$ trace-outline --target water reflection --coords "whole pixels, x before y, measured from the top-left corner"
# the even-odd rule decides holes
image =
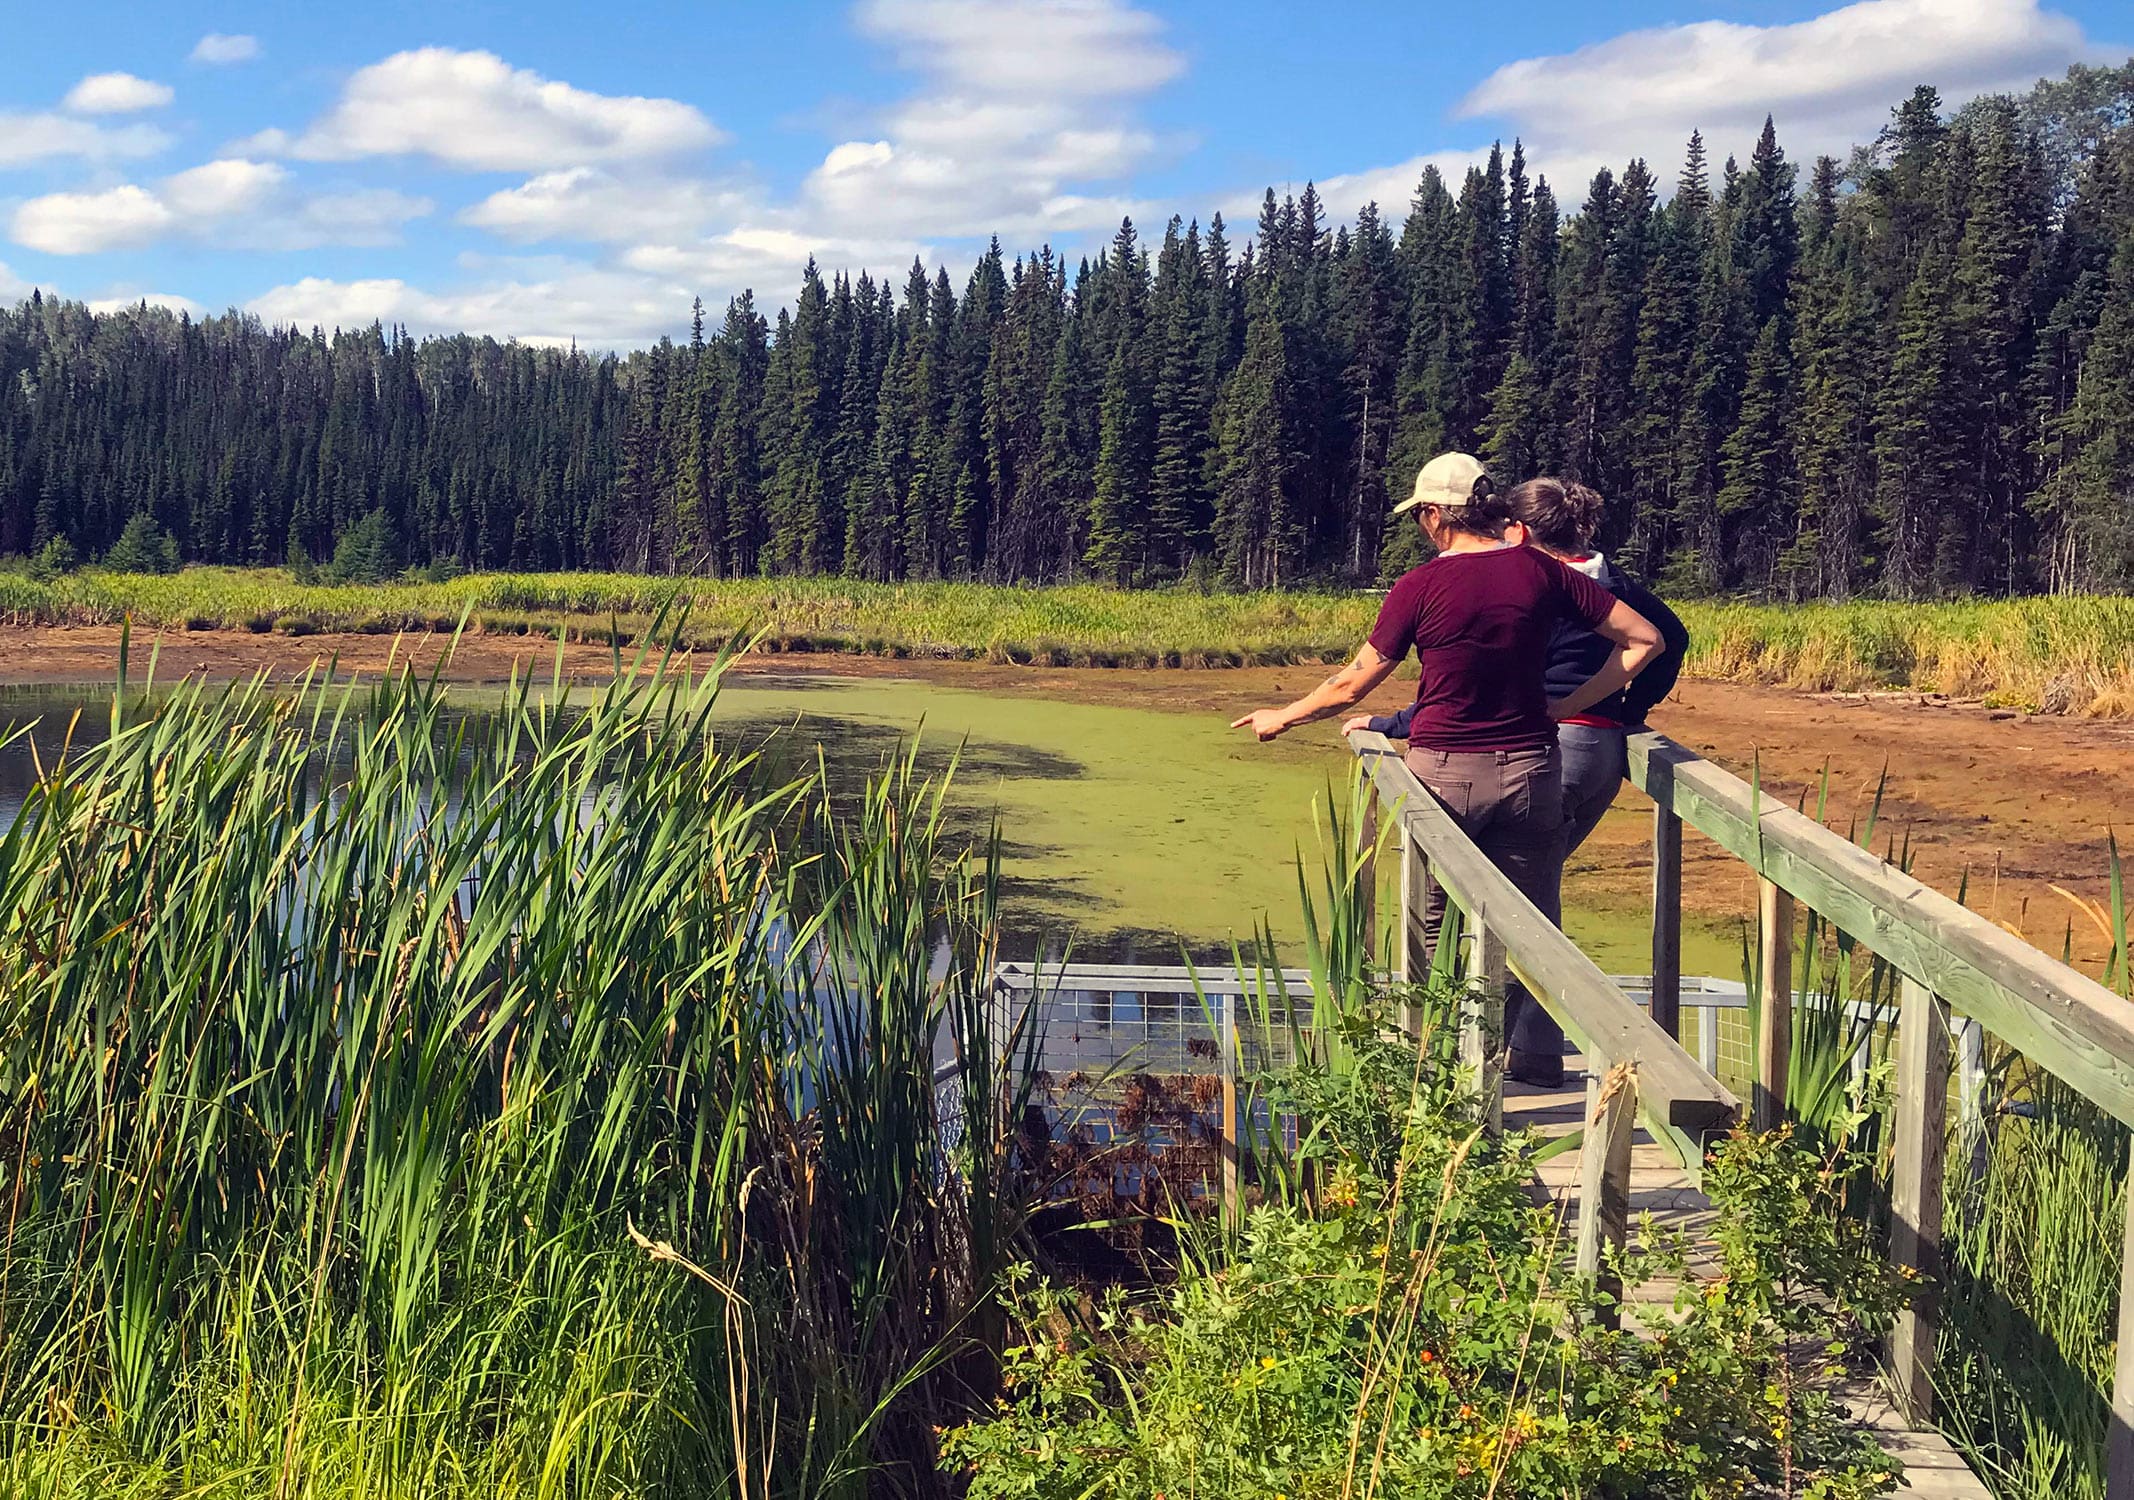
[[[1188,818],[1163,782],[1146,775],[1127,748],[1139,742],[1157,767],[1175,766],[1181,716],[1112,709],[1082,709],[1104,718],[1088,733],[1064,707],[914,685],[807,678],[750,681],[723,693],[715,723],[727,752],[760,755],[767,780],[782,780],[822,768],[832,798],[850,797],[918,734],[917,763],[925,775],[956,774],[945,815],[953,843],[982,840],[998,820],[1003,846],[1003,952],[1018,960],[1070,954],[1079,961],[1177,963],[1183,950],[1199,962],[1227,962],[1232,942],[1294,889],[1294,877],[1278,865],[1261,871],[1263,823],[1234,816],[1241,804],[1286,802],[1291,821],[1308,814],[1308,797],[1286,787],[1253,787],[1217,800],[1214,817]],[[0,727],[27,730],[0,750],[0,828],[15,818],[37,772],[107,737],[111,691],[100,685],[0,687]],[[500,690],[455,690],[436,727],[440,745],[495,716],[503,699]],[[1202,871],[1232,869],[1274,874],[1272,897],[1241,879],[1210,892],[1177,884],[1187,860]],[[1144,796],[1170,817],[1120,816],[1136,796]],[[128,707],[129,720],[158,706],[153,698]],[[1245,768],[1278,783],[1264,761]]]

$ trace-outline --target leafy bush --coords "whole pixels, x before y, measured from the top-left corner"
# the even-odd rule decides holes
[[[967,1467],[974,1499],[1152,1495],[1717,1496],[1767,1489],[1831,1497],[1874,1496],[1893,1487],[1896,1467],[1826,1394],[1838,1358],[1894,1311],[1898,1291],[1864,1235],[1840,1216],[1830,1187],[1853,1164],[1810,1155],[1785,1134],[1735,1136],[1720,1147],[1706,1178],[1719,1209],[1724,1273],[1705,1282],[1689,1276],[1677,1251],[1651,1237],[1623,1265],[1631,1280],[1663,1267],[1681,1276],[1677,1301],[1641,1333],[1609,1327],[1602,1299],[1570,1274],[1554,1211],[1534,1207],[1525,1191],[1538,1141],[1485,1135],[1440,1048],[1418,1049],[1372,1017],[1368,1038],[1351,1038],[1345,1071],[1306,1068],[1266,1083],[1270,1097],[1335,1105],[1306,1136],[1320,1160],[1310,1196],[1253,1211],[1234,1245],[1210,1251],[1164,1298],[1136,1301],[1116,1292],[1095,1309],[1025,1273],[1012,1296],[1021,1338],[1007,1350],[1009,1393],[993,1416],[948,1434],[946,1454]],[[1374,1119],[1352,1108],[1372,1095],[1390,1102]]]

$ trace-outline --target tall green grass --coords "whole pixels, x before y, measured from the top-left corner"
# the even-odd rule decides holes
[[[143,625],[284,632],[448,630],[468,611],[477,629],[605,642],[613,622],[639,634],[679,590],[691,600],[689,644],[716,646],[759,624],[773,647],[897,656],[976,658],[1064,666],[1220,666],[1342,659],[1355,650],[1372,625],[1379,599],[1365,591],[1222,594],[1182,589],[1131,592],[1084,585],[1041,588],[943,582],[886,585],[834,578],[686,580],[618,574],[485,574],[438,582],[348,587],[301,583],[284,569],[191,568],[175,575],[126,575],[90,570],[41,583],[20,572],[0,573],[0,619],[20,624],[111,624],[129,616]],[[1700,676],[1822,691],[1901,688],[1987,698],[2019,707],[2123,716],[2134,713],[2134,598],[2056,597],[1926,604],[1883,602],[1792,605],[1691,601],[1678,605],[1693,638],[1689,669]]]
[[[110,738],[42,770],[0,852],[0,1490],[42,1496],[848,1495],[909,1485],[931,1466],[931,1428],[988,1378],[968,1346],[1020,1224],[1010,1140],[1017,1072],[987,987],[998,854],[947,847],[940,792],[900,760],[851,805],[831,805],[819,780],[775,785],[712,736],[716,681],[645,663],[592,697],[519,688],[495,720],[447,719],[436,683],[404,675],[376,688],[182,685],[147,718],[115,695]],[[945,1139],[933,1108],[936,1053],[953,1050],[967,1063],[967,1129]]]
[[[1982,698],[2016,707],[2117,716],[2134,715],[2134,600],[2123,596],[2059,596],[2042,598],[1921,604],[1873,602],[1784,606],[1701,602],[1680,609],[1693,637],[1689,671],[1711,677],[1821,691],[1902,688]]]
[[[1343,658],[1354,651],[1375,616],[1376,598],[1358,593],[1207,594],[1184,590],[1132,592],[1088,586],[1027,588],[944,582],[889,585],[823,578],[688,580],[615,574],[476,574],[446,582],[363,586],[304,585],[286,571],[197,568],[166,576],[87,572],[40,583],[20,574],[0,574],[0,619],[29,624],[109,624],[126,617],[161,628],[218,628],[272,632],[449,630],[467,611],[478,630],[606,642],[615,623],[638,635],[680,592],[691,605],[684,636],[689,645],[714,647],[760,627],[772,649],[1011,661],[1045,665],[1218,666]]]

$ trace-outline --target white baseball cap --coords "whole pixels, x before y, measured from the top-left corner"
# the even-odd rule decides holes
[[[1488,476],[1482,462],[1470,455],[1458,452],[1448,452],[1433,458],[1418,472],[1412,496],[1393,507],[1392,514],[1399,515],[1426,504],[1449,508],[1464,507],[1474,498],[1478,483],[1486,483]]]

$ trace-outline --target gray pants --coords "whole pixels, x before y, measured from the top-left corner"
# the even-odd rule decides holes
[[[1487,752],[1446,752],[1411,746],[1404,762],[1469,838],[1550,921],[1559,923],[1564,824],[1562,761],[1557,746],[1543,749]],[[1511,1046],[1520,1052],[1562,1053],[1563,1036],[1553,1019],[1515,983],[1507,994],[1505,1022]],[[1447,901],[1442,888],[1429,881],[1423,917],[1427,948],[1433,952]]]

